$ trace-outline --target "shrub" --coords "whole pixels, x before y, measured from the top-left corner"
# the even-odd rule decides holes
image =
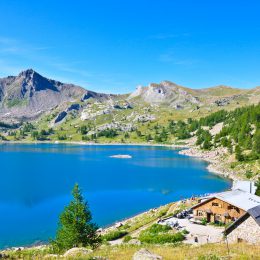
[[[253,173],[250,171],[246,171],[246,177],[247,179],[251,179],[253,177]]]
[[[171,227],[167,225],[153,224],[153,225],[144,231],[155,234],[168,232],[168,231],[172,229]]]
[[[201,221],[202,225],[206,225],[207,224],[207,220],[208,219],[205,218],[201,219]]]
[[[174,234],[168,233],[164,233],[156,234],[144,232],[140,234],[139,239],[141,242],[151,244],[159,244],[170,243],[174,243],[179,242],[184,240],[184,235],[180,232]]]
[[[155,244],[173,243],[182,241],[183,239],[184,241],[184,235],[180,232],[174,234],[168,232],[173,229],[170,226],[166,225],[153,224],[152,226],[145,230],[141,232],[140,237],[139,235],[139,240],[144,243]]]
[[[129,242],[132,238],[130,235],[126,235],[123,240],[124,244],[125,243]]]
[[[116,231],[112,231],[102,236],[103,240],[108,241],[112,241],[123,237],[129,233],[127,231],[123,231],[115,230]]]
[[[191,233],[187,230],[185,228],[182,232],[184,235]]]

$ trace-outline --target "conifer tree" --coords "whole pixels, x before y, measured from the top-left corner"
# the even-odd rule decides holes
[[[72,193],[73,199],[68,206],[66,206],[64,210],[60,216],[59,225],[56,236],[55,240],[51,241],[54,251],[59,252],[75,247],[88,246],[95,247],[100,243],[100,239],[96,232],[98,228],[97,225],[91,222],[92,216],[88,206],[87,202],[85,202],[78,184],[75,184]]]

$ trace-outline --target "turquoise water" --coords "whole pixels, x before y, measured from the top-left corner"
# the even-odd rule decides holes
[[[41,241],[45,241],[54,236],[57,225],[58,217],[60,213],[71,198],[70,192],[77,181],[83,190],[93,214],[94,221],[100,225],[104,226],[154,207],[194,195],[225,190],[231,186],[229,181],[210,173],[206,169],[207,163],[201,160],[180,155],[177,150],[165,147],[133,146],[89,146],[53,144],[32,144],[28,145],[21,144],[0,145],[0,161],[1,165],[0,178],[0,248],[33,244]],[[117,154],[130,154],[133,159],[121,159],[108,157]]]

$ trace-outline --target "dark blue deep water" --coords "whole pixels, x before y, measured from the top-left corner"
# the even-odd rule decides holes
[[[88,200],[95,222],[103,226],[152,208],[183,198],[198,194],[221,191],[229,188],[230,182],[211,173],[206,170],[207,163],[201,160],[179,155],[177,150],[165,147],[133,146],[89,146],[53,144],[32,144],[28,145],[10,144],[0,146],[0,248],[33,244],[41,241],[45,241],[54,236],[57,225],[58,217],[64,207],[71,199],[70,191],[77,181],[84,192],[84,196]],[[108,157],[117,154],[130,154],[133,159],[121,159]]]

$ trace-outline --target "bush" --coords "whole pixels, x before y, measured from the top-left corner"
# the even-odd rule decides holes
[[[202,225],[206,225],[207,224],[207,220],[208,219],[205,218],[201,219],[201,221]]]
[[[115,230],[117,231],[112,231],[102,236],[103,240],[108,241],[112,241],[123,237],[129,233],[127,231],[123,231]]]
[[[169,230],[173,230],[172,229],[171,227],[167,225],[153,224],[153,225],[144,231],[155,234],[168,232]]]
[[[251,179],[253,177],[253,173],[250,171],[246,171],[246,177],[247,179]]]
[[[184,240],[184,235],[180,232],[174,234],[168,233],[155,234],[151,233],[144,232],[140,234],[139,239],[142,243],[155,244],[174,243],[179,242]]]
[[[182,232],[184,235],[191,233],[187,230],[185,228]]]
[[[126,235],[123,240],[124,244],[125,243],[129,242],[132,238],[130,235]]]
[[[179,232],[174,234],[168,232],[173,229],[170,226],[164,225],[155,224],[153,225],[147,229],[141,232],[140,237],[139,235],[139,240],[144,243],[155,244],[173,243],[182,241],[183,239],[184,241],[184,237],[183,233]]]

